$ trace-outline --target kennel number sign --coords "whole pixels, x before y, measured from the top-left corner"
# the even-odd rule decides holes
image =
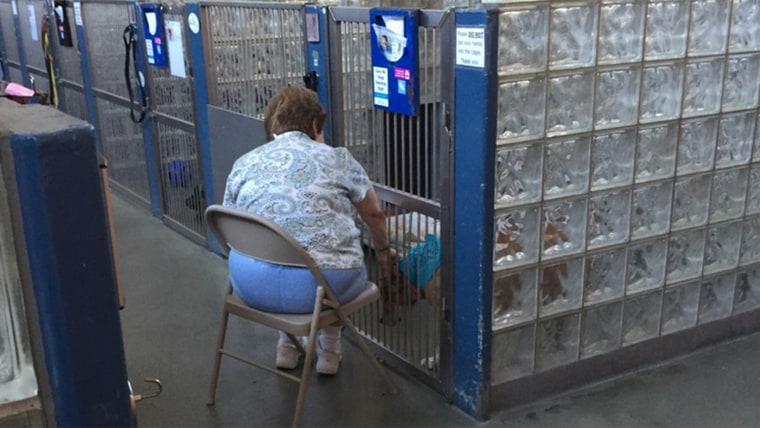
[[[485,64],[485,29],[482,27],[457,27],[456,32],[456,65],[479,68],[484,68]]]

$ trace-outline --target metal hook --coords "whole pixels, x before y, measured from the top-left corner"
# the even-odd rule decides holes
[[[137,402],[146,399],[150,399],[155,397],[161,394],[163,388],[162,384],[159,379],[153,378],[144,378],[144,382],[148,383],[152,383],[157,385],[157,390],[150,393],[144,394],[140,394],[134,395],[134,401]]]

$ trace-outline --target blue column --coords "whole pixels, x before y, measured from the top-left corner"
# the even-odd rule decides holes
[[[96,105],[92,82],[89,55],[87,44],[86,32],[84,28],[84,16],[80,8],[87,7],[77,0],[73,4],[75,15],[82,17],[82,21],[75,23],[75,29],[80,55],[81,67],[88,121],[94,126],[98,127],[97,112]],[[98,149],[102,153],[102,144],[100,141],[98,132],[95,136]]]
[[[456,406],[479,419],[487,419],[490,394],[490,380],[492,317],[494,182],[497,102],[497,83],[496,66],[498,27],[496,10],[469,9],[456,11],[455,110],[454,193],[454,249],[453,356],[453,401]]]
[[[20,69],[22,77],[22,82],[18,82],[30,88],[31,88],[31,82],[26,63],[25,52],[23,46],[22,28],[18,12],[18,7],[17,0],[11,0],[12,12],[15,12],[13,18],[15,29],[16,42],[18,50],[18,56],[20,65]]]
[[[149,111],[142,123],[142,128],[147,169],[151,203],[151,208],[153,216],[160,218],[162,214],[162,210],[159,179],[157,174],[158,166],[156,161],[153,137],[153,131],[152,118]],[[133,8],[136,19],[136,23],[138,36],[137,47],[137,66],[138,70],[141,75],[140,81],[145,85],[145,91],[146,95],[150,100],[150,88],[147,82],[147,65],[145,49],[145,42],[142,21],[142,16],[141,9],[138,3],[134,1],[130,1],[128,6]]]
[[[330,110],[329,70],[330,64],[328,60],[327,12],[328,10],[326,6],[311,5],[305,5],[305,25],[309,26],[308,21],[315,15],[318,28],[318,41],[309,41],[309,35],[306,27],[304,30],[304,37],[307,50],[306,55],[306,72],[312,72],[313,71],[317,73],[318,83],[318,92],[320,100],[322,104],[328,113],[327,120],[325,124],[325,141],[330,142],[331,119],[329,114]]]
[[[6,52],[8,48],[5,44],[2,28],[2,24],[0,22],[0,79],[7,81],[9,80],[9,76],[7,68],[7,56]]]
[[[0,130],[0,156],[6,176],[10,205],[17,219],[20,247],[19,260],[31,283],[24,283],[33,290],[46,373],[53,406],[54,421],[46,421],[51,426],[119,427],[132,425],[126,366],[118,307],[115,271],[109,237],[103,187],[95,145],[93,127],[60,111],[39,105],[23,106],[6,101],[0,103],[0,115],[6,120]]]
[[[214,204],[216,200],[213,178],[210,132],[208,113],[208,94],[203,37],[204,29],[201,24],[201,9],[199,3],[186,3],[186,19],[189,45],[189,51],[195,95],[194,108],[196,132],[201,156],[201,166],[203,173],[203,184],[206,200],[206,205]],[[221,254],[221,247],[209,229],[207,233],[208,246],[211,251]]]

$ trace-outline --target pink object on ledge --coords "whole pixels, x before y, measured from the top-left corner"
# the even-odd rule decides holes
[[[4,90],[5,94],[11,96],[26,97],[30,97],[34,95],[34,90],[30,89],[16,83],[9,83]]]

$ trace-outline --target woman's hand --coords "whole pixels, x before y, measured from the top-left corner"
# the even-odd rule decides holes
[[[398,256],[396,250],[392,248],[388,247],[388,248],[375,252],[375,258],[382,268],[384,272],[387,276],[390,276],[393,266],[396,262]]]

